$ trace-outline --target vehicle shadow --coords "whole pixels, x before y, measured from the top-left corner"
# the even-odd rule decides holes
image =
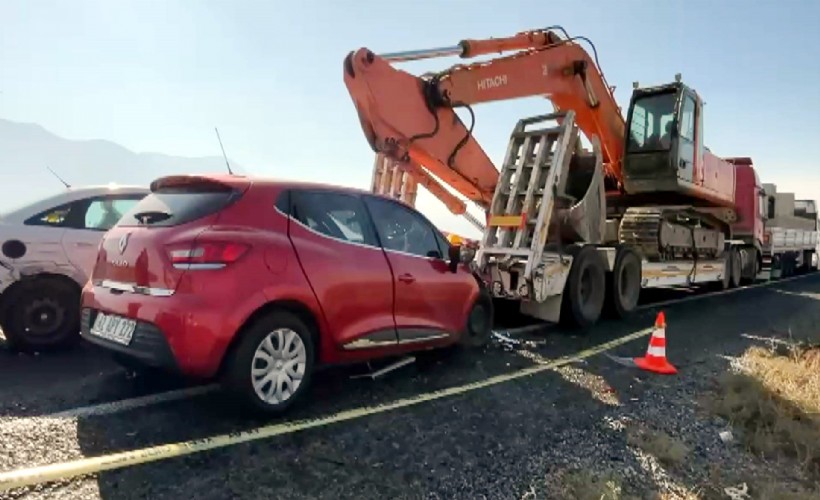
[[[714,367],[717,353],[742,351],[741,332],[762,334],[791,321],[792,331],[816,328],[810,321],[795,325],[796,312],[807,310],[819,318],[818,300],[760,289],[721,297],[710,302],[708,317],[699,301],[666,309],[668,354],[682,372],[674,378],[646,374],[617,364],[603,356],[595,356],[558,371],[550,371],[455,396],[345,422],[199,454],[101,473],[95,481],[101,498],[175,498],[184,494],[206,498],[251,497],[385,497],[414,498],[435,493],[442,497],[484,495],[494,498],[520,498],[532,489],[548,492],[557,487],[543,481],[559,471],[603,463],[612,469],[642,471],[644,466],[621,430],[604,425],[615,411],[632,406],[632,398],[651,403],[646,391],[699,382],[698,366]],[[603,323],[585,335],[552,333],[533,337],[535,342],[514,350],[497,341],[480,353],[449,350],[430,353],[420,361],[377,380],[349,379],[354,367],[332,369],[318,375],[309,403],[280,419],[260,419],[243,415],[220,394],[114,415],[76,419],[77,444],[84,457],[251,429],[261,425],[323,417],[348,409],[381,404],[530,367],[543,358],[555,359],[653,325],[656,311],[644,309],[628,320]],[[640,356],[646,349],[648,336],[613,349],[615,356]],[[602,390],[591,390],[578,370],[593,378]],[[656,423],[666,417],[663,404],[658,406]],[[649,488],[660,489],[662,479],[651,479]],[[692,478],[681,474],[683,485]]]
[[[14,352],[7,348],[4,339],[0,336],[0,416],[31,417],[103,402],[138,397],[188,386],[188,382],[167,377],[126,377],[125,372],[104,352],[82,341],[75,347],[61,351],[27,354]],[[519,314],[516,304],[500,301],[496,314],[497,326],[503,329],[540,324],[538,320]],[[671,293],[679,296],[688,292],[664,291],[659,294],[650,294],[643,302],[655,300],[667,300]],[[494,370],[491,360],[488,367],[482,360],[478,360],[476,376],[486,376]],[[434,354],[426,357],[436,362],[441,356]],[[496,367],[501,370],[509,368],[506,361]],[[519,366],[520,360],[512,359],[510,367]],[[545,331],[554,332],[555,328],[545,325]],[[401,369],[399,373],[406,373],[409,369]],[[331,375],[328,379],[333,380],[337,375]]]
[[[182,386],[183,381],[132,379],[104,352],[81,340],[75,346],[55,352],[25,353],[13,350],[7,345],[4,339],[0,339],[0,417],[32,417],[97,403],[139,396]]]
[[[176,498],[184,492],[205,498],[259,497],[290,498],[415,498],[435,492],[444,497],[484,492],[487,497],[505,498],[522,486],[515,470],[530,466],[533,455],[546,462],[557,453],[568,457],[572,451],[562,446],[557,451],[552,439],[557,435],[566,440],[594,424],[591,419],[603,404],[556,372],[547,371],[528,378],[396,410],[210,452],[100,474],[96,481],[101,498]],[[77,435],[82,452],[86,456],[244,430],[271,423],[324,417],[343,410],[385,403],[532,365],[534,360],[499,348],[482,355],[453,352],[377,381],[345,379],[349,370],[334,370],[322,374],[312,395],[312,403],[281,419],[258,419],[240,415],[213,396],[140,414],[138,427],[124,419],[78,418]],[[481,358],[507,360],[503,370]],[[464,371],[481,371],[485,376],[478,376]],[[574,417],[567,419],[567,408],[572,409]]]

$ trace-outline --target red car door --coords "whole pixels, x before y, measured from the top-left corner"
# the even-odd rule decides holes
[[[478,284],[470,273],[461,266],[456,274],[449,271],[446,254],[449,246],[429,221],[416,211],[399,202],[374,196],[365,196],[367,206],[392,269],[395,281],[395,301],[394,312],[400,342],[416,342],[453,334],[465,327],[467,314],[478,293]]]
[[[289,233],[300,263],[317,298],[336,343],[347,349],[397,345],[397,337],[393,312],[393,276],[385,254],[380,247],[362,200],[359,195],[328,190],[316,189],[304,190],[291,191],[291,219]]]

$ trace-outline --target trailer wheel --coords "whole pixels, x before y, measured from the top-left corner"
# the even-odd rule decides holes
[[[629,247],[622,246],[617,249],[612,273],[607,282],[607,298],[605,308],[608,316],[624,319],[633,313],[637,306],[640,297],[642,271],[640,258],[635,250]]]
[[[793,275],[794,262],[793,253],[787,253],[783,255],[781,262],[781,278],[787,278]]]
[[[729,288],[736,288],[740,286],[742,270],[742,263],[740,254],[736,248],[730,248],[729,255],[730,272],[729,273],[730,281]]]
[[[601,315],[606,294],[606,272],[604,264],[596,248],[592,246],[585,246],[580,248],[573,260],[571,269],[564,290],[561,315],[561,323],[567,327],[584,329],[595,324]]]
[[[771,258],[770,271],[770,275],[769,280],[775,280],[783,277],[783,260],[781,254],[774,254]]]
[[[802,256],[802,263],[800,267],[800,274],[811,272],[813,267],[812,258],[812,251],[808,250],[804,250]]]
[[[759,270],[759,261],[756,249],[752,248],[753,249],[742,248],[740,251],[741,262],[748,265],[744,267],[749,270],[749,274],[745,275],[741,272],[740,281],[740,285],[748,285],[753,283],[756,281]]]
[[[716,282],[711,282],[706,285],[713,290],[725,290],[731,287],[731,283],[732,265],[731,251],[725,250],[722,257],[724,266],[724,272],[721,280]]]

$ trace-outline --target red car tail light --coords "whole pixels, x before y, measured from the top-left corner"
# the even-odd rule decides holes
[[[245,244],[233,242],[198,242],[194,244],[176,244],[168,247],[169,257],[174,267],[195,269],[220,268],[236,261],[248,251],[250,247]]]

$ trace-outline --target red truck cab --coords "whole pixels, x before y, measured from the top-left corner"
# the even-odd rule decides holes
[[[727,158],[726,161],[735,165],[736,173],[735,207],[738,220],[732,225],[732,239],[742,240],[748,244],[754,246],[759,252],[763,244],[766,212],[765,192],[755,169],[751,158],[745,157],[738,158]]]

